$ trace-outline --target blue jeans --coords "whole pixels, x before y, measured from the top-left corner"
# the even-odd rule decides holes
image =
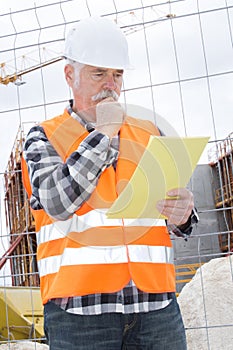
[[[160,310],[144,313],[127,314],[115,313],[106,313],[99,315],[95,315],[85,316],[68,313],[60,308],[52,302],[48,302],[44,308],[45,333],[48,339],[51,350],[149,350],[187,350],[186,343],[185,332],[179,308],[175,298],[166,308]]]

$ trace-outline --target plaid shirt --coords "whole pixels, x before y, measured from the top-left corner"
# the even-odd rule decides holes
[[[30,179],[32,185],[33,193],[30,200],[31,207],[36,210],[43,208],[48,214],[57,219],[64,220],[67,218],[88,199],[95,188],[99,177],[104,170],[117,162],[119,141],[118,137],[113,138],[111,142],[108,136],[102,134],[94,129],[94,125],[86,122],[73,112],[72,105],[67,108],[70,115],[77,120],[89,131],[89,135],[82,141],[78,148],[64,163],[48,140],[42,127],[38,125],[33,127],[30,131],[25,142],[24,155],[29,169]],[[140,291],[131,280],[122,290],[114,293],[95,294],[65,298],[52,299],[55,303],[68,312],[86,315],[98,314],[110,312],[130,313],[145,312],[156,310],[166,307],[171,301],[174,293],[150,294]],[[188,236],[191,232],[190,226],[184,235],[180,230],[173,227],[173,233],[178,235]]]

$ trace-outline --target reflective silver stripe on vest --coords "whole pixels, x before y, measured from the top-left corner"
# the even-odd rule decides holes
[[[83,232],[88,229],[103,226],[122,226],[122,219],[108,219],[105,214],[108,209],[99,209],[97,210],[93,210],[83,215],[79,215],[74,214],[71,218],[64,221],[57,221],[52,224],[41,227],[41,230],[37,234],[37,241],[38,245],[56,239],[63,238],[71,232]],[[124,219],[124,226],[138,226],[143,227],[166,226],[165,220],[161,219],[140,218],[136,219]]]
[[[174,260],[173,255],[173,249],[170,247],[157,246],[135,245],[130,245],[128,246],[129,254],[129,260],[132,262],[143,262],[164,263],[173,263]]]
[[[170,247],[141,245],[128,245],[130,246],[106,247],[93,247],[71,248],[66,248],[62,255],[53,256],[42,259],[38,261],[39,272],[41,277],[45,276],[45,275],[58,272],[61,266],[80,265],[117,264],[120,263],[128,263],[127,250],[128,249],[129,258],[131,262],[148,263],[166,263],[173,264],[173,249]]]

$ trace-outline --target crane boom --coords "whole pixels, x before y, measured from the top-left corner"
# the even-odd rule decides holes
[[[40,68],[42,68],[49,65],[59,61],[63,59],[63,58],[64,57],[60,56],[47,61],[43,62],[28,68],[20,71],[13,74],[7,75],[3,77],[0,77],[0,83],[6,85],[11,82],[13,83],[15,82],[23,76],[23,75],[36,70]],[[3,68],[4,67],[4,63],[0,66]]]

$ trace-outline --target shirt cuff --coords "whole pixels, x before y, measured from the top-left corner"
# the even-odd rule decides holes
[[[167,227],[170,234],[174,234],[178,237],[182,237],[186,239],[191,235],[193,228],[198,222],[199,221],[199,217],[196,209],[194,208],[192,211],[190,216],[187,222],[184,224],[177,226],[173,224],[167,224]]]

